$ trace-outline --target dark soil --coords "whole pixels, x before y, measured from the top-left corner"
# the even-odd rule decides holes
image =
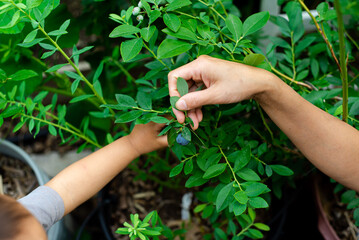
[[[9,157],[4,155],[0,155],[0,192],[13,198],[16,199],[23,197],[36,188],[38,184],[36,177],[31,168],[26,164],[20,160]]]
[[[181,221],[181,200],[184,193],[183,190],[176,190],[163,188],[158,184],[151,181],[135,180],[137,174],[129,169],[126,169],[113,180],[108,187],[108,191],[109,197],[113,199],[113,203],[109,205],[108,210],[110,218],[111,216],[110,222],[111,230],[114,234],[117,228],[122,227],[124,222],[130,222],[130,214],[139,213],[141,220],[150,212],[156,209],[159,215],[166,225],[169,223],[173,225],[177,222],[177,228],[179,228]],[[128,239],[127,236],[116,235],[116,239]]]

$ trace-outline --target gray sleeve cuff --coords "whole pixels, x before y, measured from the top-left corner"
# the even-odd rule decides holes
[[[46,231],[54,224],[62,218],[64,214],[65,210],[64,204],[63,200],[57,192],[51,188],[46,186],[40,186],[26,196],[17,201],[24,206],[42,225]]]

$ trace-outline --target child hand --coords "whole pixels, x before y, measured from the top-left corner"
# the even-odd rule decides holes
[[[129,141],[133,147],[139,154],[139,155],[151,152],[168,146],[167,137],[166,135],[160,136],[158,136],[165,124],[159,124],[151,122],[147,124],[140,124],[136,125],[128,137]]]

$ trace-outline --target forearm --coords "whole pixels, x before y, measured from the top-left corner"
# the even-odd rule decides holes
[[[329,176],[347,186],[359,191],[359,132],[349,125],[316,107],[307,101],[299,95],[292,89],[277,78],[273,76],[273,87],[255,98],[269,116],[276,124],[292,141],[301,151],[316,167]]]
[[[57,175],[49,182],[46,185],[57,191],[64,201],[65,207],[65,215],[95,194],[101,189],[133,160],[139,156],[138,152],[132,147],[128,137],[124,137],[97,151],[73,164],[65,169]]]

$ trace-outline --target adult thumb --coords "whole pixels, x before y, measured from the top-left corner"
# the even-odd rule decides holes
[[[212,90],[210,89],[206,89],[199,91],[191,92],[185,95],[178,100],[176,104],[176,108],[179,110],[189,110],[194,109],[200,107],[204,105],[207,105],[212,103],[211,98],[212,100],[213,96],[211,96]]]

